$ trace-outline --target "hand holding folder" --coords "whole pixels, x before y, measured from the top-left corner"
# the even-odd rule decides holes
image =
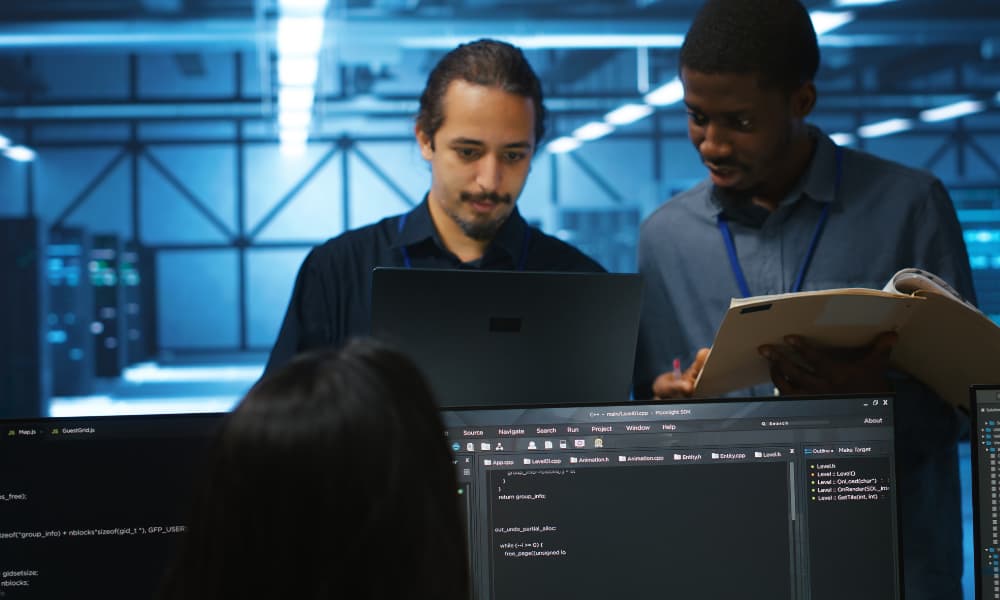
[[[712,350],[697,381],[695,393],[700,396],[712,396],[770,381],[769,362],[758,354],[757,348],[763,345],[782,345],[786,335],[796,335],[817,346],[858,347],[866,345],[880,332],[893,331],[899,335],[889,360],[892,366],[922,381],[953,405],[966,407],[969,384],[1000,381],[1000,328],[936,275],[917,269],[903,269],[895,274],[883,289],[845,288],[733,299],[716,335]]]

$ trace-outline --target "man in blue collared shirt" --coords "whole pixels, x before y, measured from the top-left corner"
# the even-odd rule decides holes
[[[813,78],[819,65],[819,49],[808,13],[797,0],[709,0],[696,16],[680,53],[680,72],[689,118],[689,135],[709,173],[709,179],[668,201],[641,225],[638,267],[647,280],[635,375],[636,397],[689,395],[731,297],[844,287],[880,288],[900,267],[922,267],[943,277],[968,298],[974,300],[970,268],[955,211],[943,185],[930,174],[835,145],[827,136],[805,122],[817,99]],[[771,361],[773,384],[740,393],[771,394],[774,386],[784,393],[876,392],[893,389],[897,395],[897,458],[901,504],[906,598],[961,599],[962,552],[956,444],[963,418],[914,377],[890,373],[887,362],[896,334],[884,333],[852,355],[829,353],[791,336],[808,365],[806,369],[777,346],[759,349]],[[692,366],[677,377],[671,369],[675,357]]]
[[[431,188],[423,202],[407,214],[387,218],[375,224],[349,231],[313,249],[301,266],[283,324],[267,365],[268,372],[301,351],[343,344],[348,338],[370,332],[371,272],[377,266],[511,270],[600,272],[603,267],[573,247],[528,225],[514,207],[525,183],[533,155],[544,134],[544,109],[540,82],[520,50],[508,44],[490,40],[480,40],[451,50],[433,69],[421,98],[415,133],[423,157],[431,164]]]

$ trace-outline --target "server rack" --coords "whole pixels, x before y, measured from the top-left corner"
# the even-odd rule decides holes
[[[47,333],[52,365],[52,394],[56,396],[73,396],[90,394],[93,390],[95,370],[91,328],[94,312],[94,293],[88,273],[88,265],[91,253],[90,238],[83,229],[65,227],[50,230],[47,251],[46,272],[50,302],[47,320]]]
[[[0,219],[0,271],[3,275],[3,283],[0,287],[0,339],[5,347],[0,350],[0,414],[4,417],[40,417],[50,395],[51,367],[46,340],[47,334],[46,319],[48,312],[47,287],[44,274],[45,258],[46,230],[36,218],[18,218],[14,219]]]

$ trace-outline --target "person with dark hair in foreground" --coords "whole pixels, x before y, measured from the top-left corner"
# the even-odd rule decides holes
[[[689,396],[730,298],[844,287],[881,288],[899,268],[920,267],[942,276],[967,298],[975,301],[970,268],[956,212],[942,183],[930,174],[836,145],[828,136],[806,122],[818,98],[813,80],[819,65],[819,48],[809,14],[797,0],[708,0],[694,19],[680,52],[680,73],[688,115],[689,136],[709,172],[709,179],[667,201],[641,225],[638,268],[647,281],[635,371],[636,397]],[[791,347],[764,346],[758,351],[771,362],[773,384],[743,391],[738,395],[789,394],[896,391],[897,399],[898,480],[901,503],[905,596],[909,599],[961,599],[962,557],[957,452],[956,444],[963,422],[959,413],[919,382],[920,373],[900,374],[887,368],[895,334],[886,332],[853,353],[815,347],[794,334],[785,339]],[[675,357],[692,366],[678,376],[671,369]]]
[[[213,452],[200,493],[196,493],[193,514],[161,596],[164,600],[309,599],[395,600],[405,598],[436,600],[468,600],[467,552],[452,458],[429,386],[413,364],[401,354],[370,342],[352,342],[340,350],[305,354],[260,380],[227,418]]]
[[[303,350],[341,345],[348,337],[370,334],[371,272],[375,266],[543,271],[599,272],[605,269],[577,249],[528,225],[515,207],[530,170],[531,161],[545,133],[542,85],[521,51],[509,44],[490,39],[461,45],[444,56],[430,73],[416,120],[415,133],[422,157],[431,165],[431,186],[423,202],[406,214],[389,217],[377,223],[344,233],[313,249],[300,268],[284,321],[268,362],[267,372]]]

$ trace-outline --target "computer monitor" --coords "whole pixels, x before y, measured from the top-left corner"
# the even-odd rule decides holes
[[[834,600],[896,599],[902,595],[893,428],[892,395],[736,400],[690,400],[683,403],[588,405],[443,410],[467,517],[475,600],[651,598],[744,598]]]
[[[372,307],[372,333],[410,356],[427,376],[441,406],[528,404],[564,398],[571,402],[626,401],[629,396],[642,294],[642,279],[638,274],[554,273],[378,268],[373,272]]]
[[[998,505],[998,494],[1000,487],[997,482],[1000,459],[997,448],[1000,444],[1000,384],[992,385],[975,385],[970,387],[971,436],[973,518],[975,599],[980,600],[1000,600],[1000,509]]]
[[[222,414],[199,414],[11,420],[0,421],[0,597],[9,600],[72,598],[99,598],[109,600],[153,599],[170,557],[185,526],[194,487],[209,446],[221,423]]]

